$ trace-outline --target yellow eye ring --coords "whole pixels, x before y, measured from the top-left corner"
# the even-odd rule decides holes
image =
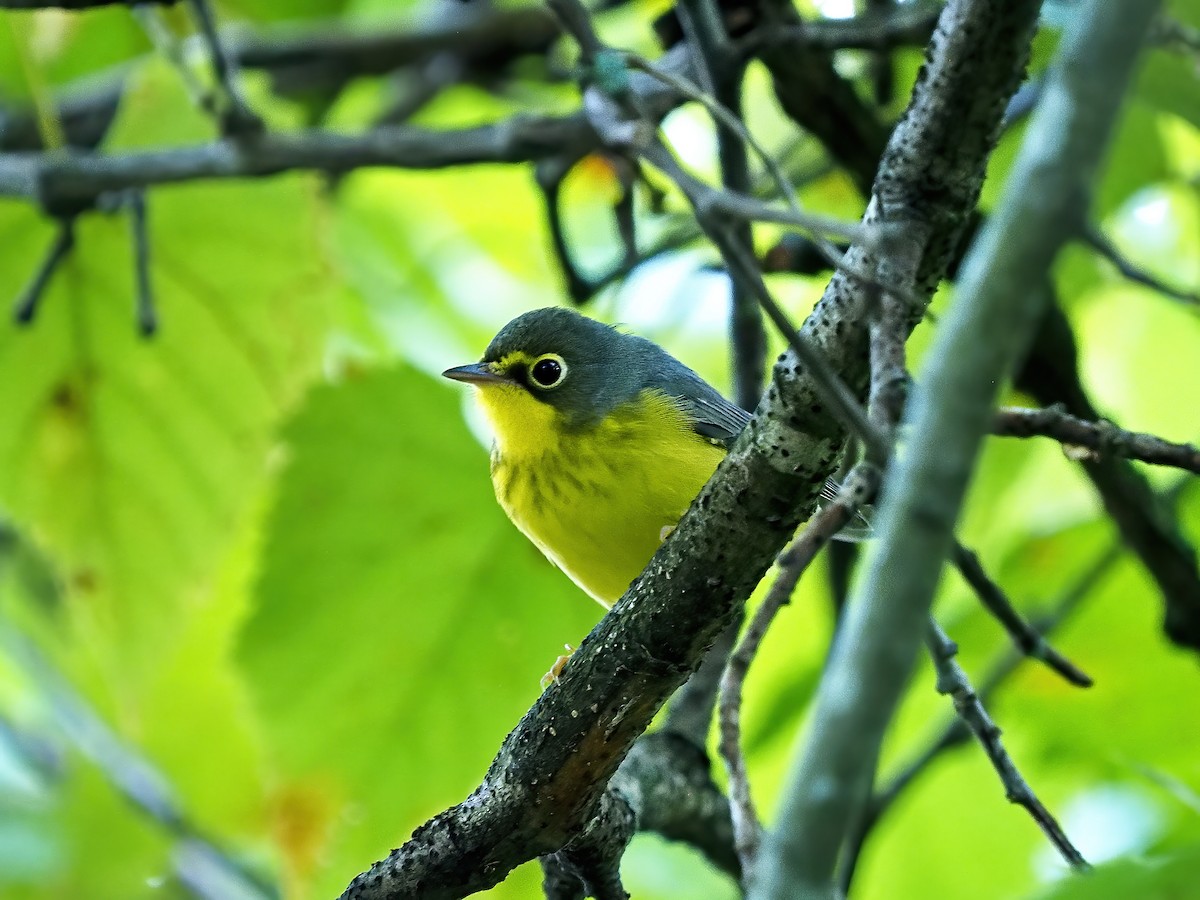
[[[544,354],[531,364],[528,371],[531,384],[542,390],[548,390],[558,387],[564,380],[568,371],[568,366],[561,356],[554,354]]]

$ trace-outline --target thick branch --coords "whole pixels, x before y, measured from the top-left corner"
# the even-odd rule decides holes
[[[464,802],[420,827],[409,842],[351,883],[347,898],[452,898],[493,885],[519,862],[560,849],[583,823],[612,772],[668,696],[699,663],[709,645],[730,622],[800,520],[808,516],[823,480],[834,468],[844,441],[843,430],[819,400],[811,374],[788,352],[774,368],[772,385],[742,437],[639,579],[574,654],[561,674],[504,742],[482,785]],[[896,180],[883,179],[869,218],[913,222],[919,289],[926,300],[940,279],[977,196],[994,128],[1017,78],[1027,34],[986,28],[996,12],[990,8],[982,27],[942,41],[888,158]],[[845,380],[861,392],[866,385],[867,294],[851,277],[838,273],[803,330]],[[848,253],[856,269],[874,271],[868,249],[855,246]],[[953,33],[962,4],[952,4],[948,30]]]
[[[889,476],[876,524],[879,537],[870,550],[824,677],[806,746],[785,796],[773,854],[765,854],[761,897],[825,897],[832,891],[834,870],[844,836],[866,799],[881,743],[919,647],[942,564],[952,544],[952,530],[978,449],[989,426],[996,390],[1031,335],[1044,293],[1040,289],[1060,245],[1071,237],[1084,212],[1082,201],[1098,166],[1130,72],[1156,4],[1133,0],[1099,0],[1079,9],[1050,76],[1045,99],[1034,114],[1004,199],[963,264],[956,303],[939,331],[911,416],[913,440]],[[933,45],[952,43],[963,34],[988,35],[988,42],[1007,41],[1023,57],[1040,4],[974,2],[948,5]],[[889,174],[885,165],[879,180],[882,190],[893,185],[902,193],[921,184]],[[1020,66],[1013,66],[1000,81],[1008,91],[991,99],[1001,103],[1015,88]],[[981,52],[978,46],[946,55],[963,61]],[[959,16],[965,16],[958,31],[945,28]],[[969,109],[955,106],[955,114],[972,119]],[[991,137],[998,123],[994,118],[986,130]]]
[[[22,197],[41,203],[48,211],[66,213],[90,207],[101,193],[190,180],[257,177],[298,169],[343,173],[365,167],[382,166],[412,169],[432,169],[479,163],[524,162],[559,156],[579,157],[601,144],[585,112],[564,116],[517,115],[497,123],[442,131],[400,126],[381,127],[362,134],[346,135],[316,130],[266,134],[169,149],[108,155],[77,151],[50,156],[34,153],[0,153],[0,196]],[[629,78],[631,92],[649,116],[665,115],[681,98],[660,80],[635,72]],[[659,61],[665,71],[687,72],[687,59],[681,48]]]

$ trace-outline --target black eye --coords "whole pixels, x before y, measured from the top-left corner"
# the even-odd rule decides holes
[[[550,388],[555,387],[562,382],[566,373],[566,364],[561,358],[555,355],[547,355],[537,360],[530,369],[530,376],[537,385],[543,388]]]

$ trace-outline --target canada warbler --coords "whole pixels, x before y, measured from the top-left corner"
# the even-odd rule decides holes
[[[473,384],[494,432],[490,471],[498,500],[516,526],[581,588],[607,608],[622,595],[678,521],[751,417],[729,402],[699,376],[650,340],[624,333],[563,307],[531,310],[508,323],[489,344],[480,363],[445,370],[446,378]]]

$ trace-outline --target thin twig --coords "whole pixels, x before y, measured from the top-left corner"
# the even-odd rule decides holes
[[[1071,867],[1078,870],[1088,870],[1088,864],[1058,823],[1033,792],[1001,743],[1001,731],[991,719],[965,673],[955,658],[958,648],[931,618],[925,639],[937,674],[937,691],[952,698],[956,711],[980,743],[1000,778],[1008,800],[1025,808]]]
[[[847,894],[864,844],[875,825],[894,805],[898,798],[947,751],[967,743],[972,734],[962,719],[954,716],[944,726],[936,737],[872,795],[865,807],[863,815],[848,838],[839,877],[839,881],[843,894]],[[1115,541],[1089,565],[1061,595],[1047,614],[1037,617],[1034,626],[1043,637],[1056,630],[1090,595],[1123,556],[1123,546]],[[989,668],[977,691],[979,697],[985,704],[1029,657],[1014,647],[1001,653]]]
[[[720,737],[719,750],[728,772],[731,813],[734,825],[735,843],[744,872],[751,872],[761,840],[762,829],[753,801],[741,741],[740,715],[744,682],[749,668],[776,614],[789,601],[801,576],[820,550],[846,525],[853,519],[859,508],[873,496],[881,474],[873,464],[863,463],[854,468],[843,484],[836,499],[822,508],[809,522],[802,533],[779,557],[777,576],[765,599],[755,612],[725,669],[721,682],[719,709]]]
[[[33,277],[14,304],[13,317],[15,322],[22,325],[30,324],[34,318],[43,295],[54,273],[70,252],[74,245],[74,218],[60,219],[57,233],[47,253]]]
[[[774,221],[804,228],[812,233],[820,250],[833,267],[841,265],[842,254],[822,236],[826,232],[848,240],[860,238],[860,230],[857,226],[805,212],[790,180],[780,164],[756,139],[737,116],[715,98],[701,90],[684,78],[661,70],[652,63],[634,54],[624,54],[626,61],[630,66],[646,73],[668,85],[687,98],[702,104],[716,120],[740,138],[761,160],[790,208],[790,214],[775,209],[752,198],[726,192],[731,199],[725,210],[751,220]]]
[[[691,53],[697,80],[705,93],[713,99],[714,107],[730,113],[726,117],[710,112],[716,127],[717,151],[722,187],[747,196],[752,189],[748,155],[749,142],[737,130],[722,122],[723,117],[741,125],[742,85],[745,68],[743,60],[732,50],[721,12],[712,0],[679,0],[674,9],[686,39],[686,45]],[[730,333],[733,352],[733,390],[735,402],[744,409],[753,409],[760,400],[766,371],[767,339],[760,307],[741,282],[730,277]],[[752,250],[754,237],[748,220],[732,230],[731,239]]]
[[[1112,264],[1122,276],[1128,280],[1151,289],[1167,297],[1192,306],[1200,306],[1200,293],[1186,291],[1170,286],[1154,275],[1130,261],[1101,230],[1098,226],[1089,224],[1085,227],[1080,236],[1083,242]]]
[[[1071,684],[1082,687],[1091,687],[1094,681],[1049,644],[1037,630],[1021,617],[1001,587],[987,575],[976,553],[956,540],[951,551],[951,559],[956,569],[979,597],[987,611],[1003,626],[1018,649],[1025,655],[1043,662]]]
[[[1044,436],[1052,438],[1068,446],[1083,447],[1098,454],[1118,456],[1148,463],[1179,468],[1200,475],[1200,448],[1193,444],[1173,443],[1151,434],[1127,431],[1105,420],[1090,421],[1069,414],[1061,404],[1040,409],[1003,407],[998,410],[993,421],[992,433],[999,436],[1018,437]]]
[[[262,119],[249,108],[235,82],[232,63],[217,32],[214,16],[208,0],[190,0],[190,5],[208,50],[215,81],[224,98],[225,108],[219,111],[222,133],[227,136],[236,137],[260,133],[265,128]]]
[[[148,233],[145,197],[143,190],[134,190],[129,192],[127,201],[130,212],[130,225],[134,254],[134,261],[136,288],[136,319],[140,333],[146,337],[152,336],[158,330],[158,319],[154,302],[153,288],[150,273],[150,247]]]
[[[175,70],[191,102],[198,108],[210,116],[219,117],[218,104],[213,91],[201,82],[192,66],[188,64],[184,43],[167,24],[162,9],[158,6],[135,4],[130,11],[142,28],[154,48]]]
[[[581,303],[593,294],[592,283],[581,274],[570,251],[563,225],[560,205],[563,180],[577,160],[572,157],[551,157],[538,162],[534,169],[536,181],[542,194],[547,223],[553,248],[565,280],[568,295],[574,303]]]

